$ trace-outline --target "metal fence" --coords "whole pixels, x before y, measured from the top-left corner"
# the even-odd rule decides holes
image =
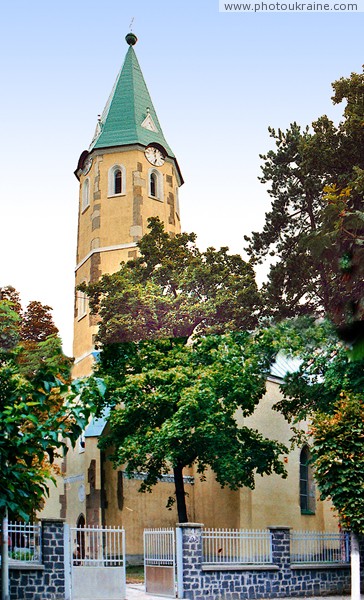
[[[329,533],[317,531],[295,531],[291,533],[291,563],[296,564],[346,564],[350,562],[350,537],[348,533]]]
[[[144,530],[144,562],[145,566],[173,566],[175,563],[175,530],[172,528],[154,528]]]
[[[23,564],[27,563],[36,564],[41,564],[41,524],[34,524],[14,522],[9,522],[8,527],[8,553],[10,563],[18,563]]]
[[[204,529],[202,532],[203,550],[203,565],[219,564],[264,565],[272,563],[272,537],[270,532],[265,530],[245,530],[223,529]]]
[[[72,567],[76,567],[80,566],[101,567],[107,566],[112,567],[120,567],[124,566],[125,546],[125,532],[123,528],[118,528],[106,527],[102,528],[94,527],[80,527],[76,528],[70,528],[71,552]]]

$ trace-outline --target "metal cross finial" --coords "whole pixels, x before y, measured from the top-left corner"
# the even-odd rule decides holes
[[[132,27],[134,20],[134,16],[131,21],[129,27],[131,33],[132,31]]]

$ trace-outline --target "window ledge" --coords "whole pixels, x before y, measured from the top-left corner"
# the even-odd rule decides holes
[[[338,569],[340,568],[345,569],[349,569],[351,564],[347,563],[293,563],[290,568],[293,570],[308,569]]]
[[[203,564],[201,567],[202,571],[276,571],[280,569],[277,565],[269,564],[263,565],[249,564],[231,564],[218,563],[214,564]]]
[[[80,321],[87,316],[87,312],[83,314],[82,315],[77,317],[77,321],[79,322]]]
[[[126,196],[126,192],[121,192],[123,193],[115,194],[108,194],[107,198],[114,198]]]
[[[315,511],[309,510],[307,510],[301,509],[301,515],[308,516],[313,516],[315,515]]]
[[[90,208],[90,204],[89,203],[86,207],[82,208],[81,213],[82,214],[83,214]]]
[[[163,203],[163,198],[159,198],[155,196],[153,196],[149,194],[149,198],[153,200],[155,200],[159,202]]]
[[[45,570],[45,566],[41,564],[37,563],[33,564],[28,562],[28,563],[24,561],[19,561],[15,562],[10,559],[9,562],[9,569],[12,570],[36,571],[43,571]]]

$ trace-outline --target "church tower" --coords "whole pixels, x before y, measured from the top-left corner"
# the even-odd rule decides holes
[[[75,359],[74,377],[88,375],[92,368],[95,336],[97,332],[97,319],[89,313],[87,297],[76,288],[81,283],[95,281],[104,274],[117,271],[121,262],[135,257],[137,253],[136,244],[147,231],[147,219],[152,216],[158,216],[165,226],[165,230],[172,234],[180,233],[180,221],[178,191],[183,181],[177,161],[164,136],[133,47],[137,41],[136,35],[129,33],[125,38],[129,47],[123,64],[102,114],[98,120],[95,133],[89,149],[82,152],[75,172],[80,184],[76,270],[75,277],[74,354]]]

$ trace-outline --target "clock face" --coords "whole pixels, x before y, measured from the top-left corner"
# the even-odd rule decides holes
[[[85,160],[82,171],[84,175],[88,175],[86,174],[90,171],[92,164],[92,159],[93,158],[89,157]]]
[[[147,159],[152,165],[157,166],[161,166],[165,163],[165,158],[161,150],[153,146],[148,146],[145,151],[145,155]]]

